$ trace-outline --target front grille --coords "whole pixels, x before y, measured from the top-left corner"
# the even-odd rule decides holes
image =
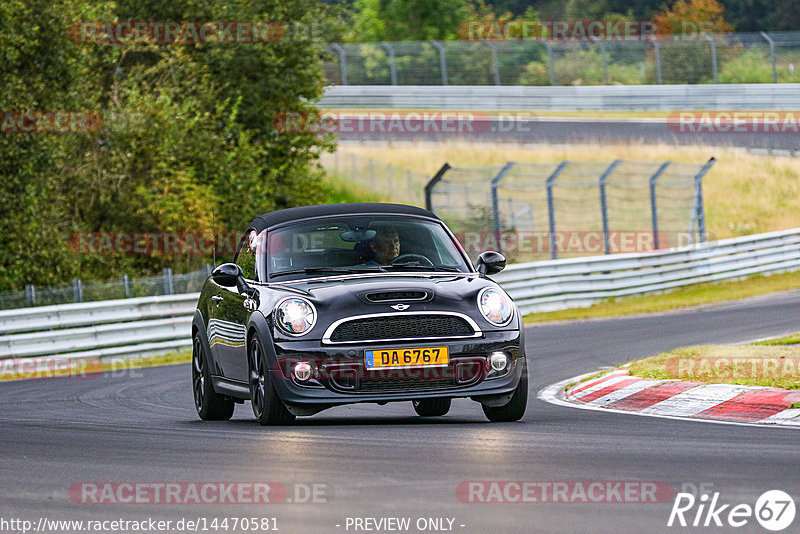
[[[455,385],[453,378],[425,379],[427,378],[413,379],[390,379],[366,379],[361,382],[358,391],[360,393],[383,392],[405,392],[426,391],[454,387]]]
[[[407,315],[373,317],[351,320],[338,325],[330,336],[330,341],[335,342],[393,339],[443,337],[464,337],[474,335],[474,330],[464,318],[452,315]]]

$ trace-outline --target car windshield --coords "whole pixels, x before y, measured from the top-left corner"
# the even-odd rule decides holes
[[[348,216],[344,215],[295,223],[267,232],[267,254],[263,256],[270,282],[303,278],[356,273],[383,272],[471,272],[455,241],[440,223],[410,216]]]

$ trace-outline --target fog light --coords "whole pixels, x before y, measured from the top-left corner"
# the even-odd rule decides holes
[[[492,369],[499,372],[505,369],[508,363],[508,358],[506,354],[502,352],[494,352],[489,355],[489,362]]]
[[[310,364],[305,362],[300,362],[295,365],[293,373],[295,378],[299,381],[306,381],[311,377],[312,373],[312,368]]]

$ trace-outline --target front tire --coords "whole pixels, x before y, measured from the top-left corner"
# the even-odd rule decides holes
[[[415,411],[419,416],[426,417],[444,416],[449,412],[451,405],[451,398],[433,398],[431,399],[423,399],[411,401]]]
[[[519,383],[514,392],[510,400],[506,405],[498,407],[482,406],[485,416],[492,422],[510,422],[517,421],[523,417],[527,407],[528,389],[527,365],[522,368],[522,374]]]
[[[274,426],[289,425],[294,422],[295,416],[289,412],[285,405],[278,395],[272,383],[272,375],[266,354],[258,338],[254,336],[250,342],[249,359],[251,403],[254,415],[261,426]]]
[[[213,421],[229,420],[234,413],[235,402],[231,398],[215,393],[210,374],[209,361],[205,352],[203,344],[199,334],[195,334],[193,342],[192,373],[192,380],[195,405],[198,415],[202,420]]]

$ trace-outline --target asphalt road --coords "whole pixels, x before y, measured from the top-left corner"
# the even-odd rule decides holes
[[[410,403],[341,407],[302,420],[290,428],[261,428],[253,420],[249,404],[237,407],[233,422],[207,424],[197,419],[192,403],[188,365],[146,369],[92,379],[48,379],[0,384],[0,525],[3,519],[112,519],[248,517],[276,517],[280,533],[320,533],[355,532],[345,528],[348,517],[410,517],[414,533],[417,518],[454,518],[453,531],[467,533],[607,532],[615,534],[693,529],[666,528],[673,500],[656,504],[562,503],[489,504],[460,502],[455,489],[463,481],[498,480],[551,481],[666,481],[677,491],[686,483],[720,492],[720,502],[752,504],[765,490],[780,489],[800,500],[800,453],[796,430],[744,427],[609,414],[552,405],[536,399],[536,391],[559,380],[682,345],[713,342],[735,342],[800,330],[800,290],[790,293],[657,316],[530,326],[527,339],[531,370],[529,411],[520,423],[488,424],[477,404],[467,400],[456,402],[449,416],[427,421],[414,416]],[[294,500],[295,484],[326,484],[327,496],[315,503],[259,505],[76,504],[69,499],[68,488],[80,481],[110,482],[243,481],[283,483]],[[766,532],[752,520],[741,531]],[[798,517],[788,531],[797,532]]]
[[[724,130],[709,132],[710,127],[698,125],[681,129],[677,124],[670,124],[664,119],[599,119],[543,117],[520,117],[510,114],[463,119],[447,124],[441,120],[436,121],[427,129],[421,121],[414,122],[409,126],[392,124],[389,117],[384,118],[371,116],[360,123],[352,120],[336,131],[341,141],[447,141],[457,139],[473,142],[552,143],[660,143],[672,145],[717,146],[798,151],[800,147],[800,135],[791,129],[784,128],[780,131],[730,132]]]

